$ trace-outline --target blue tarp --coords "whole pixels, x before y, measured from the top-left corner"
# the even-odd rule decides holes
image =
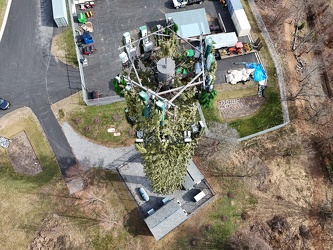
[[[249,63],[244,63],[244,64],[246,68],[250,68],[255,69],[253,75],[253,80],[257,82],[261,81],[266,79],[267,77],[266,73],[262,65],[263,64]]]

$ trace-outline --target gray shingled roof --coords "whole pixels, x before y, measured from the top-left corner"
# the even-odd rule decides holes
[[[191,177],[188,173],[189,172],[186,172],[185,179],[184,183],[182,184],[185,189],[188,190],[192,189],[195,183]]]
[[[190,159],[189,162],[188,170],[187,170],[189,174],[195,183],[200,183],[204,178],[204,177],[201,173],[197,167],[194,163],[192,159]]]
[[[182,209],[175,199],[174,199],[169,202],[156,211],[156,212],[145,219],[146,223],[156,240],[159,240],[187,219],[187,216]]]
[[[165,13],[166,19],[167,21],[170,16],[178,26],[179,28],[178,32],[177,32],[179,36],[186,38],[198,36],[201,34],[205,35],[210,34],[210,31],[206,15],[205,8],[200,8],[202,9],[197,9],[193,10],[170,13]]]
[[[197,167],[194,163],[192,159],[190,159],[185,177],[185,182],[184,180],[183,187],[187,190],[189,190],[193,188],[194,184],[199,183],[204,179],[204,177],[198,169]]]

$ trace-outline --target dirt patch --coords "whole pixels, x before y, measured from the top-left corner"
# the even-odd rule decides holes
[[[23,131],[11,138],[12,141],[8,149],[8,154],[12,165],[15,171],[22,174],[36,175],[42,171],[42,169],[38,159],[33,149],[31,144],[24,131]]]
[[[256,112],[261,106],[264,103],[265,99],[257,96],[248,96],[248,97],[232,99],[224,100],[218,102],[219,109],[223,118],[227,119],[234,118],[242,117],[250,115]]]
[[[50,249],[90,249],[85,242],[84,234],[80,234],[74,227],[75,226],[71,225],[67,219],[54,214],[44,219],[42,227],[38,232],[37,235],[29,247],[29,250]]]

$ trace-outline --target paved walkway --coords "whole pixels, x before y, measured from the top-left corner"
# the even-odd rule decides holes
[[[69,124],[65,122],[62,126],[63,131],[69,143],[76,158],[81,165],[82,168],[87,169],[94,167],[99,167],[109,169],[114,169],[119,166],[126,162],[133,161],[138,158],[138,154],[133,145],[128,147],[112,148],[107,147],[95,144],[87,140],[76,132]]]

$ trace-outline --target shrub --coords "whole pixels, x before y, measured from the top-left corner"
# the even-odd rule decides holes
[[[247,220],[251,217],[249,213],[247,211],[243,211],[241,215],[241,217],[243,220]]]
[[[213,92],[209,92],[203,91],[200,96],[200,101],[199,101],[201,105],[202,105],[206,108],[208,109],[212,109],[213,108],[212,104],[214,99],[215,99],[217,95],[217,91],[215,90],[211,91]]]
[[[197,246],[198,244],[198,240],[196,238],[192,238],[190,241],[190,245],[193,246]]]
[[[111,116],[113,117],[112,118],[114,122],[115,122],[119,121],[120,117],[119,115],[115,114]]]
[[[124,97],[124,93],[123,92],[127,84],[127,83],[123,76],[121,76],[120,79],[119,83],[118,81],[115,77],[114,80],[111,82],[113,83],[115,92],[121,97]]]
[[[135,134],[135,130],[134,129],[130,129],[128,132],[129,137],[130,136],[134,136]]]
[[[234,198],[234,194],[232,192],[228,192],[227,196],[228,196],[229,199],[233,199]]]
[[[94,118],[93,122],[95,123],[93,124],[99,124],[100,121],[99,118]]]
[[[85,129],[86,132],[90,132],[91,131],[91,127],[90,126],[86,126]]]
[[[75,124],[78,125],[82,122],[81,118],[75,118],[74,121]]]
[[[297,29],[300,30],[302,30],[305,26],[305,22],[302,22],[302,24],[298,25]]]
[[[65,113],[63,109],[59,109],[58,112],[59,118],[62,119],[65,117]]]
[[[333,161],[326,167],[328,174],[329,179],[333,184]]]

